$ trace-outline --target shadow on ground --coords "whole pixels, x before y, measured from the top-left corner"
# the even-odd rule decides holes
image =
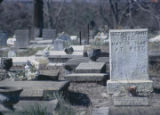
[[[89,98],[86,94],[80,93],[78,92],[68,91],[67,100],[68,100],[70,104],[77,106],[83,106],[88,107],[91,103],[90,99]]]

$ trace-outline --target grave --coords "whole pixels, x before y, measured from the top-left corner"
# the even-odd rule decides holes
[[[31,99],[29,100],[33,99],[46,100],[51,98],[55,98],[55,93],[60,93],[62,91],[66,91],[69,85],[69,82],[65,81],[17,81],[3,80],[5,81],[0,81],[0,86],[3,87],[7,86],[23,88],[23,91],[20,96],[21,99]]]
[[[45,39],[51,39],[52,40],[56,39],[56,30],[54,29],[43,29],[43,34],[42,35],[43,39],[47,40]]]
[[[105,73],[106,71],[106,64],[102,62],[96,63],[98,62],[89,62],[87,63],[80,63],[78,67],[77,67],[75,71],[77,72],[75,73]]]
[[[65,44],[64,40],[59,39],[55,39],[57,40],[54,40],[54,50],[59,51],[64,50],[64,46]]]
[[[110,30],[109,34],[110,50],[110,79],[107,83],[107,90],[109,94],[113,94],[120,93],[125,90],[127,93],[129,89],[134,87],[136,91],[142,94],[150,93],[152,90],[152,82],[153,81],[149,80],[148,69],[148,30],[146,29],[134,29],[132,30]],[[148,101],[145,96],[140,98],[140,97],[135,98],[128,96],[131,98],[126,99],[126,102],[123,98],[127,97],[125,96],[122,98],[118,96],[113,99],[115,105],[148,105]],[[140,100],[138,101],[134,102],[136,101],[134,100]]]
[[[40,73],[37,79],[40,80],[52,80],[53,81],[58,80],[59,74],[59,70],[40,70]]]
[[[102,62],[88,62],[84,63],[85,62],[81,63],[76,67],[75,72],[76,73],[73,73],[69,74],[64,77],[66,81],[67,80],[74,82],[95,82],[99,83],[103,85],[106,85],[106,81],[109,75],[106,72],[106,64]]]
[[[73,74],[69,74],[65,76],[65,80],[68,80],[74,82],[99,82],[106,81],[106,80],[108,76],[108,74],[102,73],[71,73]]]
[[[16,48],[27,48],[29,44],[29,30],[17,30],[15,31],[16,39]]]
[[[83,57],[83,53],[84,47],[83,45],[82,47],[78,45],[79,46],[74,45],[76,46],[72,46],[74,50],[75,51],[71,54],[65,54],[67,53],[63,50],[62,49],[64,48],[61,48],[61,50],[53,50],[49,51],[48,60],[49,58],[49,64],[47,66],[48,69],[51,69],[55,67],[55,66],[58,67],[62,67],[69,59]],[[42,56],[43,56],[43,51],[38,51],[36,54],[37,57]]]

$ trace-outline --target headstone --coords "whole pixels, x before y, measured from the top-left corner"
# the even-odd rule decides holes
[[[5,32],[0,32],[0,47],[4,47],[8,45],[7,44],[8,34]]]
[[[16,52],[13,50],[9,50],[8,55],[8,57],[16,57]]]
[[[43,39],[52,39],[52,40],[56,39],[56,30],[54,29],[43,29],[43,37],[42,35]]]
[[[153,81],[149,80],[148,69],[148,30],[146,29],[134,29],[132,30],[110,30],[109,34],[110,44],[110,79],[107,83],[107,87],[108,93],[113,94],[120,91],[124,89],[127,89],[133,86],[136,87],[137,92],[148,92],[152,91],[152,82]]]
[[[29,30],[16,30],[15,34],[16,36],[16,48],[27,48],[29,44]]]
[[[54,50],[61,51],[59,50],[64,50],[64,40],[59,39],[55,39],[57,40],[54,40]]]
[[[14,48],[12,46],[8,52],[8,57],[16,57],[16,52]]]

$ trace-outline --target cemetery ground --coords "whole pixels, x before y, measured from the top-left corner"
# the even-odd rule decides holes
[[[23,97],[17,105],[16,103],[15,108],[24,109],[23,113],[12,112],[11,113],[3,112],[7,115],[10,114],[32,115],[34,113],[40,115],[45,115],[48,111],[55,114],[63,115],[141,115],[145,114],[152,115],[160,115],[160,71],[159,73],[160,65],[160,54],[158,53],[160,48],[160,43],[149,43],[149,76],[152,81],[153,79],[153,87],[154,91],[151,94],[149,98],[151,99],[151,106],[114,106],[112,97],[108,94],[107,90],[107,86],[101,83],[93,83],[89,81],[85,82],[63,82],[59,85],[53,85],[57,83],[55,81],[52,85],[52,81],[47,81],[44,83],[38,80],[39,83],[25,82],[19,82],[15,83],[15,86],[19,86],[24,85],[24,90],[21,95]],[[86,51],[92,49],[97,48],[101,49],[101,55],[96,62],[101,62],[106,64],[106,73],[110,72],[109,71],[109,48],[108,44],[104,45],[92,45],[83,49]],[[48,76],[53,76],[53,73],[56,74],[54,77],[58,74],[59,76],[58,80],[62,81],[65,80],[65,68],[56,66],[52,67],[52,64],[51,67],[48,67],[49,72],[45,73],[44,71],[43,75]],[[45,90],[48,88],[52,91],[57,91],[62,90],[62,92],[55,93],[53,101],[43,100],[43,96],[48,98],[51,96],[44,96],[41,91],[37,93],[34,92],[34,87],[36,91],[37,86]],[[17,51],[17,56],[21,56],[26,57],[36,55],[36,51],[37,52],[45,48],[30,48],[26,49],[21,49]],[[81,62],[77,62],[77,66],[82,62],[87,62],[90,60],[85,57],[79,59]],[[1,52],[2,57],[7,56],[8,49],[2,49]],[[22,64],[24,58],[17,58],[16,62],[22,60]],[[85,70],[81,69],[79,71],[85,75]],[[0,82],[0,86],[4,86],[5,82]],[[63,56],[66,58],[64,54],[62,55],[57,58],[63,58]],[[54,57],[48,57],[50,61],[55,61],[49,58],[53,58]],[[68,90],[64,89],[61,87],[68,87]],[[56,79],[58,78],[47,77],[50,79]],[[75,62],[72,60],[70,63],[74,64]],[[0,110],[2,109],[6,110],[0,106]],[[28,108],[23,107],[25,104]],[[107,81],[111,78],[107,77]],[[59,73],[55,72],[57,69]],[[12,83],[7,85],[13,85]],[[55,113],[54,108],[57,112]],[[41,55],[40,53],[37,55]],[[58,59],[55,60],[60,61]],[[39,84],[41,82],[41,86]]]
[[[60,102],[59,109],[59,113],[62,115],[71,115],[77,113],[79,114],[77,115],[95,115],[99,113],[99,114],[106,115],[110,108],[111,115],[128,115],[128,114],[132,115],[141,115],[146,113],[146,112],[150,115],[158,115],[160,112],[159,113],[160,97],[160,75],[159,71],[160,65],[156,59],[157,56],[154,58],[157,47],[159,47],[157,43],[155,45],[155,43],[149,45],[149,51],[154,52],[152,53],[153,57],[152,58],[156,60],[156,64],[155,62],[152,67],[150,64],[150,76],[153,81],[154,91],[155,92],[151,95],[152,101],[152,106],[146,107],[114,107],[113,104],[111,96],[107,93],[107,87],[100,84],[94,83],[70,83],[70,85],[68,89],[68,93],[65,98],[65,100],[62,99],[65,97],[58,96],[57,98],[61,100]],[[92,48],[101,48],[102,52],[104,53],[103,56],[108,56],[109,52],[109,49],[107,45],[105,46],[92,46]],[[64,71],[62,67],[60,71],[61,73],[59,80],[60,79],[64,79],[63,75]],[[40,106],[40,107],[42,111],[40,111],[39,110],[39,115],[40,115],[40,112],[45,112],[45,105]],[[38,110],[27,109],[26,111],[35,111],[37,112]],[[25,53],[25,55],[30,55],[30,52],[29,54]],[[109,68],[107,68],[106,71],[109,71]],[[109,62],[109,59],[106,61]],[[137,113],[135,114],[135,110]]]

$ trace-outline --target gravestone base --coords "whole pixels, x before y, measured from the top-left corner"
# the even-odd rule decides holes
[[[136,86],[137,90],[137,91],[142,92],[151,92],[153,89],[152,85],[152,81],[150,80],[122,80],[118,81],[108,80],[107,83],[107,91],[109,94],[113,94],[117,92],[121,91],[125,88],[126,89],[133,86]]]
[[[124,97],[113,97],[113,104],[116,106],[146,106],[150,105],[149,100],[149,98],[147,97],[136,97],[124,96],[126,97],[122,96]]]

